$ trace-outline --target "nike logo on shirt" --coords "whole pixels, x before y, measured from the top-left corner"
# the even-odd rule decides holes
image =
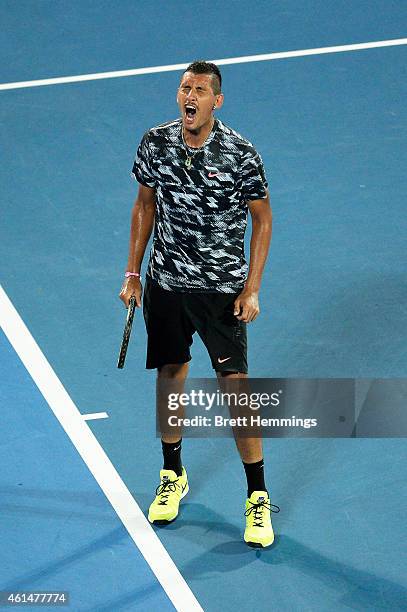
[[[228,357],[226,358],[222,358],[224,359],[218,358],[218,363],[220,364],[230,359],[232,357]]]

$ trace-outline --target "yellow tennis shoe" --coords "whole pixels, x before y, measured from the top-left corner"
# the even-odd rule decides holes
[[[271,503],[266,491],[254,491],[246,502],[246,509],[245,513],[246,519],[246,527],[244,535],[244,540],[249,546],[257,548],[266,547],[272,544],[274,540],[274,534],[271,522],[271,511],[278,513],[281,509]]]
[[[155,499],[150,506],[148,514],[148,519],[151,523],[164,524],[171,522],[178,516],[180,500],[188,493],[189,489],[187,475],[185,468],[183,467],[181,476],[179,476],[172,470],[161,469],[160,474],[160,484],[156,490],[156,495]]]

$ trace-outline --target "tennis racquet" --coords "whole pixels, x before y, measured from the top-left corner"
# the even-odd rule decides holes
[[[136,306],[136,299],[134,295],[130,299],[128,309],[126,323],[124,328],[122,341],[117,366],[121,370],[124,366],[125,360],[132,327],[133,320]]]

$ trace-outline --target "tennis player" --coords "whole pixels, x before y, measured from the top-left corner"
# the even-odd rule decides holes
[[[146,368],[157,369],[158,377],[184,381],[187,375],[193,333],[197,332],[207,348],[213,367],[219,377],[244,378],[248,372],[246,326],[257,318],[259,311],[259,289],[271,237],[272,219],[267,183],[261,157],[249,142],[214,116],[214,111],[221,108],[223,101],[221,72],[215,64],[196,60],[183,73],[177,93],[177,101],[181,117],[153,128],[145,134],[139,146],[132,172],[139,184],[138,193],[132,213],[128,264],[120,296],[127,308],[131,294],[136,296],[137,306],[141,308],[142,290],[140,271],[145,250],[154,227],[153,240],[147,269],[143,300],[143,309],[148,338]],[[251,546],[264,548],[274,541],[270,512],[272,506],[264,478],[264,467],[261,438],[235,438],[247,478],[246,521],[244,540]],[[187,474],[181,460],[181,436],[162,434],[163,467],[155,498],[149,509],[148,518],[153,524],[170,522],[178,516],[180,501],[189,491]],[[248,210],[252,220],[249,266],[245,261],[244,239]]]

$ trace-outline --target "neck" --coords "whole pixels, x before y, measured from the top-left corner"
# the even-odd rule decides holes
[[[189,146],[193,148],[198,148],[202,146],[205,142],[211,132],[213,128],[214,123],[214,119],[213,114],[209,121],[196,130],[189,130],[183,126],[183,132],[185,143]]]

